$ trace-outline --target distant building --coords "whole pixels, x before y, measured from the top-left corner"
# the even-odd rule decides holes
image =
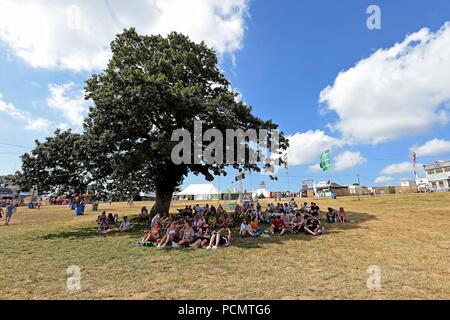
[[[141,192],[140,195],[141,199],[144,201],[154,201],[156,198],[156,193],[154,192],[145,193]]]
[[[317,192],[318,197],[330,197],[334,194],[337,196],[350,196],[349,191],[347,186],[345,186],[329,181],[325,181],[321,182],[318,182],[315,187]]]
[[[422,179],[418,179],[416,183],[417,185],[417,190],[422,193],[424,192],[428,192],[430,191],[429,182],[427,178],[420,178]]]
[[[410,188],[416,188],[417,186],[417,184],[415,180],[402,180],[400,181],[400,185],[401,187]]]
[[[436,162],[432,164],[424,166],[431,191],[438,192],[450,191],[450,160],[445,162]]]
[[[15,199],[19,194],[20,189],[18,186],[14,185],[7,185],[9,186],[0,187],[0,199]]]
[[[350,195],[367,195],[371,194],[371,190],[368,187],[364,186],[354,185],[350,185],[352,186],[348,186],[348,188]]]

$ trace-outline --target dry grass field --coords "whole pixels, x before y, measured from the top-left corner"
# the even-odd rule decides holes
[[[199,249],[163,250],[131,246],[142,237],[145,226],[139,226],[129,233],[100,236],[96,234],[96,215],[89,207],[85,216],[76,218],[67,207],[45,207],[39,211],[20,208],[14,217],[11,226],[0,226],[0,299],[450,299],[450,194],[408,195],[357,199],[349,197],[336,200],[323,199],[317,201],[320,208],[344,206],[351,222],[345,225],[326,225],[326,235],[315,238],[302,235],[253,239],[235,239],[231,247],[214,251]],[[76,292],[66,290],[67,268],[70,264],[81,267],[81,290]],[[381,270],[381,290],[369,290],[366,285],[368,277],[367,267],[377,265]],[[133,208],[127,208],[126,204],[101,204],[100,209],[130,215],[137,214],[143,204],[136,202]],[[176,207],[183,207],[185,202],[177,202]],[[144,203],[149,208],[152,203]]]

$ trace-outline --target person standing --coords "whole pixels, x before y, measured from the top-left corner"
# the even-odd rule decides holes
[[[13,215],[14,214],[15,214],[17,209],[15,205],[11,202],[10,202],[8,206],[6,208],[6,214],[5,225],[9,225],[9,223]]]

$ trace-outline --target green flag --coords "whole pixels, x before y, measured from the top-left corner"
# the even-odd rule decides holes
[[[324,171],[326,171],[330,169],[331,167],[330,150],[327,150],[322,153],[320,161],[320,168]]]

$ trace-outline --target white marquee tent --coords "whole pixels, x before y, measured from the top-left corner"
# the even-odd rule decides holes
[[[265,197],[263,198],[270,198],[271,193],[265,188],[260,188],[258,189],[252,193],[253,197],[255,198],[259,198],[261,195]]]
[[[178,196],[182,198],[187,197],[193,197],[195,201],[196,200],[211,200],[214,196],[218,196],[219,192],[216,187],[212,184],[193,184],[191,185],[190,185],[182,191],[176,194]]]

